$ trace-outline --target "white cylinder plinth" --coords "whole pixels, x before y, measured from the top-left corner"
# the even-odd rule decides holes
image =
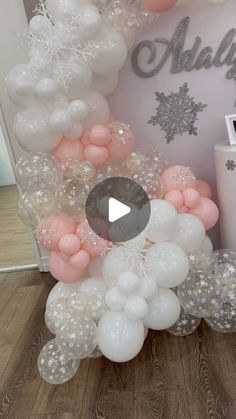
[[[218,202],[220,213],[220,215],[221,247],[236,251],[236,145],[232,146],[229,142],[226,142],[215,145],[215,150],[216,180],[217,186]]]

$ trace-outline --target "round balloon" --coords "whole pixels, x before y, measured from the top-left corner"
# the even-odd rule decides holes
[[[138,320],[136,321],[132,321],[127,318],[124,312],[119,311],[115,312],[111,311],[107,311],[100,320],[97,331],[97,339],[98,345],[102,353],[110,360],[116,362],[126,362],[134,358],[141,350],[144,342],[144,327],[142,321]]]
[[[157,295],[154,299],[150,300],[148,304],[148,312],[144,319],[144,325],[149,328],[155,330],[162,330],[167,329],[174,325],[177,321],[180,315],[181,309],[178,297],[176,295],[172,290],[160,288]]]

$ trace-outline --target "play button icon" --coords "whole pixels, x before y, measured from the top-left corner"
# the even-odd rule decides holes
[[[131,208],[128,206],[119,201],[114,198],[109,198],[109,202],[108,217],[110,223],[114,222],[118,220],[131,212]]]
[[[140,234],[145,229],[150,217],[150,201],[144,189],[138,184],[130,179],[123,177],[109,178],[99,183],[93,188],[88,197],[86,204],[86,217],[90,226],[96,234],[105,239],[114,242],[125,242],[134,238]]]

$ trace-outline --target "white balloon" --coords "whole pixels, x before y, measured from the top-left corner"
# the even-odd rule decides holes
[[[89,111],[89,107],[88,106],[84,101],[79,100],[75,100],[71,102],[68,107],[68,111],[71,117],[74,121],[80,121],[84,119],[88,116]]]
[[[84,281],[80,282],[79,290],[88,297],[95,296],[93,295],[98,295],[105,296],[106,292],[107,292],[108,288],[106,284],[101,277],[93,277],[91,278],[85,279]]]
[[[116,312],[108,311],[103,316],[98,324],[97,333],[97,343],[102,353],[110,360],[116,362],[126,362],[134,358],[141,350],[144,342],[144,327],[142,321],[130,321],[123,312]]]
[[[164,289],[160,288],[157,296],[149,302],[148,314],[144,317],[144,325],[149,328],[155,330],[162,330],[167,329],[176,323],[180,315],[181,309],[180,305],[179,300],[174,292],[168,289]]]
[[[65,72],[65,74],[70,73],[70,81],[66,90],[66,94],[69,99],[77,99],[84,95],[86,95],[89,90],[91,86],[92,80],[92,74],[91,70],[89,66],[86,62],[81,59],[76,61],[68,61],[60,64],[61,68],[59,72],[56,64],[53,73],[53,77],[57,83],[61,86],[62,84],[61,76],[61,72]]]
[[[115,73],[108,74],[104,76],[103,75],[93,74],[92,88],[100,93],[104,96],[107,96],[111,94],[116,88],[118,84],[119,77],[118,72],[113,72]]]
[[[46,2],[47,8],[49,12],[52,16],[54,21],[59,20],[64,20],[76,15],[80,8],[89,2],[86,0],[55,0],[47,0]]]
[[[53,101],[55,100],[58,93],[58,88],[57,83],[52,79],[48,78],[44,78],[38,81],[36,88],[36,91],[38,98],[46,102],[49,101]]]
[[[206,235],[201,245],[201,246],[200,250],[205,251],[203,252],[209,253],[209,254],[213,252],[213,245],[211,239]]]
[[[100,30],[102,26],[102,19],[98,9],[93,5],[88,4],[88,5],[83,6],[80,11],[80,23],[78,29],[78,33],[77,35],[79,40],[85,41],[94,38]]]
[[[110,287],[116,285],[119,274],[126,271],[132,271],[136,273],[138,272],[137,256],[133,252],[128,249],[120,247],[121,248],[116,248],[112,250],[105,256],[103,266],[103,274],[104,280],[108,285]]]
[[[67,131],[64,132],[66,138],[70,139],[71,140],[75,140],[79,139],[83,131],[83,129],[82,125],[78,122],[74,122]]]
[[[29,106],[36,103],[35,92],[36,86],[36,82],[30,74],[28,67],[24,64],[20,65],[15,65],[8,73],[5,79],[8,94],[12,101],[18,106]]]
[[[101,31],[97,36],[93,44],[95,49],[96,53],[95,57],[90,59],[89,64],[94,73],[102,75],[106,75],[110,73],[119,71],[123,66],[125,62],[127,57],[128,51],[125,41],[121,34],[113,30],[112,28],[104,27]]]
[[[48,123],[49,119],[49,113],[45,108],[41,107],[36,107],[32,108],[29,108],[17,114],[15,121],[15,132],[16,138],[19,143],[24,150],[29,151],[36,151],[47,152],[51,150],[61,141],[62,135],[51,130]]]
[[[60,134],[62,134],[66,132],[71,126],[72,122],[69,114],[66,110],[62,109],[56,109],[51,115],[49,119],[49,123],[51,130]]]
[[[189,214],[179,214],[177,218],[177,223],[174,235],[172,241],[178,245],[185,250],[185,252],[189,254],[194,252],[200,249],[205,236],[205,229],[203,224],[201,220],[193,215]]]
[[[150,241],[155,242],[160,242],[169,240],[172,236],[176,226],[177,218],[177,213],[175,208],[168,202],[160,199],[150,201],[151,206],[151,210],[150,219],[145,231],[146,236]]]
[[[132,272],[128,271],[124,272],[123,272],[118,276],[117,285],[117,286],[121,293],[127,296],[134,295],[136,295],[140,284],[140,280],[136,274]]]
[[[68,283],[58,282],[52,289],[48,296],[46,306],[46,308],[54,301],[58,299],[63,299],[61,298],[67,299],[71,293],[78,290],[80,285],[80,282],[72,283]]]
[[[129,320],[142,320],[147,315],[148,311],[148,305],[146,301],[142,298],[138,296],[134,296],[130,298],[129,298],[125,305],[125,313]]]
[[[101,94],[95,91],[90,91],[87,95],[82,98],[82,99],[87,105],[89,109],[89,113],[87,118],[83,121],[83,125],[85,129],[91,128],[95,125],[104,124],[108,121],[110,113],[108,102],[106,100]]]
[[[98,276],[102,277],[103,273],[102,266],[103,268],[103,258],[100,256],[98,255],[90,258],[90,262],[88,266],[88,271],[91,276]]]
[[[117,287],[112,287],[114,288],[109,289],[106,294],[105,299],[107,306],[112,310],[121,310],[124,306],[126,302],[127,298],[123,295]]]
[[[155,279],[150,275],[145,275],[145,276],[141,278],[141,283],[139,293],[140,296],[147,300],[153,299],[157,294],[158,292],[158,288]]]
[[[158,286],[165,288],[171,288],[175,287],[179,285],[187,278],[189,270],[189,261],[187,256],[181,248],[175,244],[167,242],[153,245],[147,253],[145,261],[145,264],[148,269],[150,273],[155,279]]]

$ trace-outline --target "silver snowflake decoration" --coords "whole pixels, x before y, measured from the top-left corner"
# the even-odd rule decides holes
[[[194,124],[198,119],[198,113],[203,111],[208,106],[201,103],[195,103],[194,99],[188,95],[189,89],[187,83],[184,83],[179,89],[178,93],[172,93],[166,96],[164,93],[156,92],[156,100],[160,103],[156,110],[157,111],[156,115],[151,117],[148,123],[154,126],[159,125],[162,131],[166,133],[167,144],[173,141],[176,135],[182,135],[187,132],[191,135],[198,135],[198,131]]]
[[[226,166],[227,170],[232,171],[234,171],[236,168],[236,164],[234,160],[229,160],[226,162]]]
[[[45,1],[41,0],[34,11],[35,14],[44,18],[44,30],[41,32],[33,31],[29,28],[28,32],[22,34],[18,34],[18,36],[27,41],[30,49],[38,51],[40,55],[54,70],[61,87],[66,90],[69,86],[71,82],[71,67],[67,64],[69,59],[75,62],[80,58],[84,61],[88,61],[96,56],[94,45],[90,42],[81,42],[74,37],[82,22],[82,15],[79,13],[60,22],[53,23],[53,19],[48,10]],[[35,62],[37,63],[29,64],[29,70],[33,77],[37,78],[39,74],[38,61]]]

